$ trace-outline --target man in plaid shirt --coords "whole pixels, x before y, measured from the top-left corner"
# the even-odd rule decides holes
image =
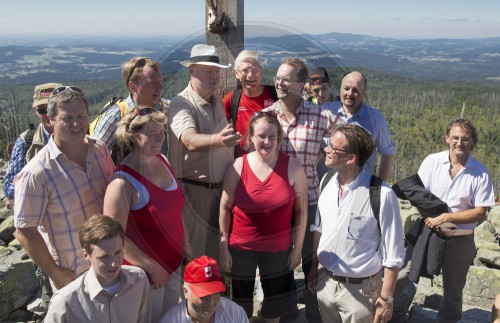
[[[330,111],[303,99],[302,92],[308,78],[308,69],[304,62],[299,59],[294,58],[284,60],[278,70],[275,79],[275,85],[279,100],[265,111],[275,112],[284,132],[283,141],[281,151],[296,159],[304,167],[308,180],[308,198],[309,202],[307,228],[314,223],[319,193],[319,181],[316,169],[317,161],[321,154],[321,145],[323,138],[330,137],[332,128],[339,122],[339,118]],[[312,233],[307,229],[302,254],[302,265],[304,273],[307,277],[311,265],[312,245]],[[305,289],[306,316],[310,318],[319,317],[319,311],[316,296]]]

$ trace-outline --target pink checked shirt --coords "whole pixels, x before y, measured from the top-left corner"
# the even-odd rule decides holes
[[[321,145],[323,138],[329,138],[335,124],[342,121],[329,110],[302,99],[296,113],[295,117],[290,123],[287,119],[281,108],[281,101],[279,100],[264,110],[275,112],[284,132],[283,141],[281,151],[300,162],[304,168],[308,179],[308,195],[309,205],[317,204],[319,193],[319,181],[315,166],[316,160],[321,149]]]
[[[85,170],[65,156],[51,138],[48,143],[21,171],[15,178],[15,199],[14,224],[16,228],[38,227],[55,262],[62,268],[71,270],[77,275],[89,269],[89,263],[83,258],[78,234],[81,227],[93,214],[102,214],[102,210],[105,191],[114,167],[107,148],[102,142],[86,137],[88,151]]]

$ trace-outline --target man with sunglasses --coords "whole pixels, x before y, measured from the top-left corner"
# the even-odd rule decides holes
[[[47,104],[52,90],[62,85],[57,83],[47,83],[35,86],[33,101],[33,110],[40,122],[37,128],[24,131],[16,141],[14,145],[8,169],[3,183],[3,187],[5,195],[5,204],[8,209],[13,209],[14,203],[14,186],[13,179],[33,156],[45,146],[53,130],[47,115]]]
[[[26,165],[15,178],[15,191],[14,224],[16,228],[16,237],[29,256],[49,277],[53,288],[60,289],[89,268],[89,264],[82,257],[78,242],[78,232],[85,221],[95,214],[102,214],[104,195],[114,167],[107,148],[103,143],[87,136],[88,126],[88,102],[80,88],[72,86],[62,86],[53,90],[48,101],[47,113],[53,132],[48,142]]]
[[[126,152],[119,148],[116,142],[116,137],[115,133],[119,122],[125,112],[132,110],[137,106],[154,108],[152,109],[166,113],[168,106],[168,101],[162,98],[163,86],[163,77],[160,70],[160,63],[146,57],[134,57],[122,65],[122,77],[129,95],[124,101],[119,101],[108,110],[96,124],[92,137],[103,141],[110,149],[112,158],[116,165],[120,164],[125,156]],[[161,153],[167,155],[167,140],[165,140],[162,146]]]
[[[310,291],[317,294],[322,322],[386,322],[392,318],[394,290],[399,269],[403,265],[405,254],[403,238],[403,230],[397,196],[384,181],[379,189],[380,199],[379,223],[376,218],[370,202],[372,174],[362,167],[371,155],[374,145],[370,134],[360,126],[344,124],[334,128],[329,144],[325,149],[326,155],[326,165],[338,171],[323,188],[318,203],[318,210],[313,228],[313,259],[311,269],[307,278],[307,286]],[[381,268],[384,268],[384,279],[382,284]],[[318,271],[319,263],[324,267]]]

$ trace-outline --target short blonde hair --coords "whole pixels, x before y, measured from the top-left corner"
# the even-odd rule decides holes
[[[153,111],[152,113],[144,115],[139,115],[139,111],[142,109],[153,109],[151,108],[134,108],[134,109],[126,113],[119,123],[116,132],[116,138],[118,146],[122,149],[133,150],[133,141],[132,139],[137,132],[141,130],[144,126],[152,120],[163,125],[166,125],[167,119],[165,113],[158,111]]]

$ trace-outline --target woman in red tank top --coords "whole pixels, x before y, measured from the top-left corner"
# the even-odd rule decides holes
[[[279,151],[283,135],[283,131],[275,115],[269,112],[258,111],[254,114],[249,123],[248,136],[248,143],[254,147],[254,151],[236,160],[225,176],[221,201],[220,218],[221,241],[220,250],[220,267],[231,276],[232,284],[232,299],[244,308],[248,317],[252,316],[253,308],[253,295],[256,270],[258,266],[264,293],[262,315],[270,322],[278,322],[282,313],[285,298],[296,292],[293,271],[300,264],[302,246],[305,232],[307,205],[307,179],[304,171],[300,164]]]
[[[124,262],[140,267],[146,271],[152,285],[152,321],[158,321],[167,310],[178,303],[180,294],[180,266],[183,252],[190,256],[189,240],[182,221],[182,211],[184,204],[184,195],[165,156],[160,154],[161,147],[165,139],[165,114],[148,107],[134,109],[125,115],[118,125],[116,134],[118,145],[131,151],[113,173],[105,195],[103,213],[119,221],[124,228],[126,236]]]

